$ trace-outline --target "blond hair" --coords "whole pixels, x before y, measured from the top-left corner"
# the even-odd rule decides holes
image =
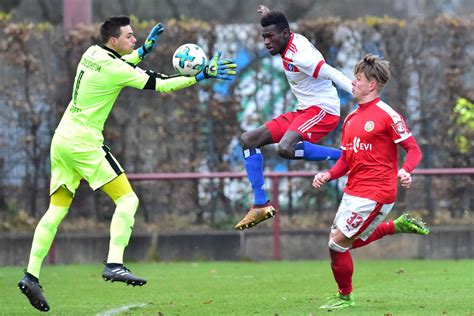
[[[354,74],[356,75],[360,73],[364,74],[369,80],[375,80],[377,83],[378,91],[381,91],[390,78],[389,62],[384,60],[378,56],[373,54],[367,54],[358,62],[354,68]]]

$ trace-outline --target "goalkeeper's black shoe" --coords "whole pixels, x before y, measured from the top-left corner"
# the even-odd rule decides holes
[[[123,282],[128,285],[137,286],[143,286],[148,282],[144,279],[139,277],[132,274],[130,270],[126,268],[123,264],[113,264],[107,263],[103,271],[102,276],[105,281],[118,282]]]
[[[29,300],[32,306],[37,309],[43,312],[49,312],[50,308],[43,294],[43,290],[37,278],[29,273],[25,271],[25,275],[18,284],[18,286],[21,291]]]

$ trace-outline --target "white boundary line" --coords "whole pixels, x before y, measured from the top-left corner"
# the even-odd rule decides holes
[[[116,315],[123,312],[130,310],[130,309],[138,307],[141,308],[145,307],[147,304],[142,303],[140,304],[135,304],[127,305],[117,308],[106,311],[96,314],[96,316],[109,316]]]

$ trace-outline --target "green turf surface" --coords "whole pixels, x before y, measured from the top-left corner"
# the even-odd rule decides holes
[[[102,265],[45,266],[40,279],[52,310],[47,315],[253,315],[461,315],[474,315],[474,260],[438,261],[355,261],[354,288],[356,306],[350,309],[328,312],[317,308],[324,303],[327,296],[337,292],[328,261],[239,262],[155,263],[133,263],[128,266],[135,273],[148,279],[148,285],[133,288],[122,283],[111,283],[101,280]],[[16,286],[22,275],[21,267],[0,267],[0,315],[30,315],[41,314],[35,311]]]

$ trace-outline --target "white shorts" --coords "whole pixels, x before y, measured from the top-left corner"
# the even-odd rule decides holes
[[[332,230],[338,229],[347,237],[353,239],[359,239],[366,240],[386,217],[394,206],[394,203],[388,204],[384,204],[365,198],[353,196],[345,193],[344,194],[332,225]]]

